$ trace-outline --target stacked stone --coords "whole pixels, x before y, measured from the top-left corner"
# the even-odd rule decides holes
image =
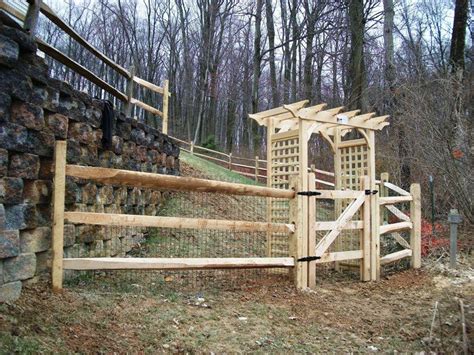
[[[53,153],[55,140],[67,140],[67,163],[72,164],[117,168],[174,175],[179,174],[179,148],[165,135],[153,128],[117,113],[111,150],[103,149],[101,123],[102,103],[85,94],[74,90],[67,83],[49,78],[46,62],[36,55],[37,47],[33,40],[19,29],[7,26],[0,21],[0,302],[14,300],[19,296],[23,282],[35,282],[41,274],[47,273],[51,262],[51,209]],[[67,178],[66,210],[156,215],[160,209],[165,193],[134,188],[98,185],[94,183]],[[123,255],[144,235],[144,231],[131,228],[106,228],[91,226],[66,224],[64,243],[66,256],[106,256]]]

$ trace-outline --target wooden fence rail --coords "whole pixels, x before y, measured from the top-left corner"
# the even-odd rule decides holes
[[[258,156],[255,156],[255,158],[241,157],[236,156],[208,148],[197,145],[192,142],[190,142],[171,136],[170,137],[180,145],[181,149],[193,155],[216,162],[220,165],[226,167],[228,170],[236,172],[241,175],[252,178],[256,181],[261,181],[265,182],[267,179],[267,159],[262,159]],[[316,174],[321,178],[316,178],[316,183],[324,186],[328,186],[334,188],[334,173],[316,168],[312,166],[307,170]],[[241,163],[237,163],[236,161],[246,161],[250,163],[249,165]],[[212,155],[220,156],[218,158]]]
[[[111,68],[127,80],[127,93],[122,92],[99,77],[91,71],[54,47],[38,38],[36,40],[39,49],[52,58],[76,72],[125,104],[125,111],[130,116],[133,105],[137,106],[146,111],[162,118],[162,132],[168,134],[168,102],[171,95],[169,91],[169,84],[168,80],[164,80],[163,87],[158,86],[143,79],[136,76],[133,67],[129,70],[118,64],[104,54],[92,45],[68,24],[63,20],[47,5],[43,1],[29,1],[28,11],[24,19],[24,27],[33,37],[34,35],[39,13],[43,14],[50,21],[85,48],[102,62]],[[134,83],[138,84],[147,89],[162,95],[162,108],[161,110],[134,97],[133,96]],[[11,12],[9,7],[4,9]]]
[[[57,141],[55,148],[54,208],[53,221],[53,266],[52,281],[54,290],[60,290],[62,286],[64,269],[83,270],[96,269],[190,269],[233,268],[293,267],[295,262],[293,257],[281,258],[205,258],[187,259],[165,258],[86,258],[64,259],[63,254],[64,220],[76,224],[112,226],[223,230],[235,232],[267,232],[291,235],[296,231],[294,223],[282,223],[194,218],[137,215],[106,213],[64,211],[65,193],[65,180],[66,176],[107,184],[164,190],[220,193],[234,195],[258,196],[293,200],[296,196],[295,190],[288,190],[186,177],[181,177],[116,169],[70,165],[66,164],[66,141]]]

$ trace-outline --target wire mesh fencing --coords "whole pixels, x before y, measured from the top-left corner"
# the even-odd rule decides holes
[[[146,258],[247,258],[267,256],[267,232],[261,231],[246,232],[229,230],[165,228],[147,227],[97,226],[77,225],[76,229],[87,229],[91,235],[95,235],[96,239],[74,244],[65,251],[65,257],[123,257]],[[233,269],[207,270],[159,270],[65,271],[66,286],[95,289],[105,292],[148,292],[216,290],[252,287],[259,285],[272,286],[288,281],[288,270],[283,268],[276,274],[273,269]],[[267,217],[267,197],[239,196],[202,192],[169,192],[155,215],[162,216],[260,222],[265,222]],[[133,214],[146,212],[146,207],[138,206],[126,209],[123,205],[121,209]]]

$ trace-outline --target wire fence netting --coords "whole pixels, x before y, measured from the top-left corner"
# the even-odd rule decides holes
[[[76,225],[76,229],[81,228],[88,228],[89,233],[98,237],[82,242],[78,242],[65,250],[65,258],[92,257],[174,258],[246,258],[267,256],[267,232],[247,232],[227,230],[135,227],[109,226],[92,226]],[[78,288],[99,290],[105,292],[161,292],[166,291],[227,290],[263,285],[267,286],[278,285],[289,280],[287,269],[281,268],[276,273],[274,269],[233,269],[203,270],[92,270],[85,271],[65,270],[65,280],[66,286]],[[159,207],[154,214],[160,216],[262,222],[267,220],[267,197],[241,196],[202,192],[166,192]],[[147,207],[137,204],[133,206],[120,206],[116,208],[127,214],[146,214]]]

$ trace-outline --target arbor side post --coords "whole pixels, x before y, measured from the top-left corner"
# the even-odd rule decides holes
[[[29,5],[28,8],[24,21],[23,28],[30,36],[34,36],[35,34],[41,7],[42,0],[28,0]]]
[[[412,223],[412,227],[410,237],[410,245],[412,250],[411,267],[416,269],[421,267],[421,191],[420,184],[416,183],[410,186],[410,193],[413,199],[410,204],[410,216]]]
[[[55,145],[55,167],[54,182],[53,205],[53,220],[52,243],[53,258],[52,263],[52,281],[53,291],[59,291],[62,289],[63,279],[63,247],[64,225],[65,186],[66,180],[65,172],[66,166],[66,158],[67,148],[66,141],[57,141]]]
[[[163,117],[162,115],[163,120],[162,131],[164,134],[168,134],[168,116],[169,96],[169,81],[165,79],[163,89]]]
[[[130,76],[127,80],[126,92],[127,100],[127,101],[125,105],[125,114],[127,117],[131,117],[133,106],[131,102],[131,101],[133,97],[134,79],[135,73],[135,67],[131,66],[129,70],[130,74]]]
[[[370,241],[371,235],[371,215],[370,217],[371,209],[371,200],[370,195],[366,195],[363,206],[362,211],[363,230],[362,230],[360,247],[362,251],[363,257],[360,264],[360,277],[362,281],[370,281],[371,277],[370,271],[371,261],[371,245]],[[370,178],[367,176],[361,176],[361,188],[363,191],[370,190]]]
[[[389,196],[388,189],[384,184],[385,182],[389,182],[389,172],[385,172],[381,174],[380,193],[380,197],[387,197]],[[382,224],[384,224],[388,223],[388,210],[385,208],[381,208],[381,220]]]

